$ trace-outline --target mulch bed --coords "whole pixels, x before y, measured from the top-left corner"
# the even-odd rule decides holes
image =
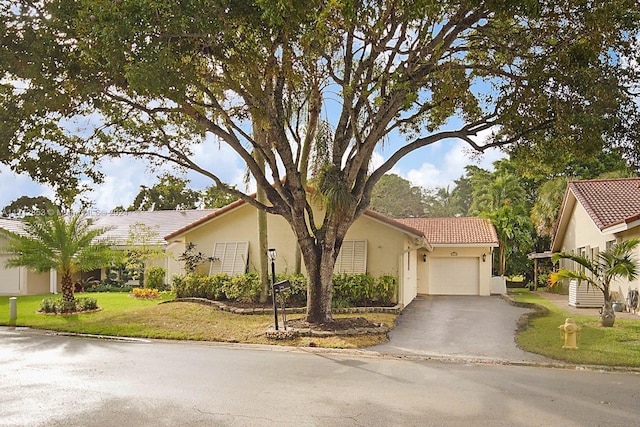
[[[287,326],[297,329],[309,329],[327,331],[346,330],[360,328],[375,328],[380,326],[378,323],[372,322],[365,318],[361,317],[351,317],[347,318],[336,318],[329,322],[318,324],[310,324],[303,319],[299,319],[287,320]]]

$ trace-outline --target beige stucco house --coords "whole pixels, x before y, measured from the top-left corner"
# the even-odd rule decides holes
[[[419,294],[440,295],[491,295],[491,260],[493,248],[499,246],[495,230],[488,221],[478,218],[416,218],[395,220],[368,210],[350,229],[344,242],[335,268],[336,272],[367,273],[373,276],[392,275],[399,278],[398,302],[404,307]],[[93,225],[110,229],[100,238],[109,242],[114,248],[119,249],[142,244],[162,249],[166,255],[149,263],[167,268],[167,281],[172,275],[184,273],[183,264],[177,260],[189,243],[195,243],[197,250],[217,259],[202,267],[201,273],[210,274],[221,272],[239,274],[258,271],[258,237],[256,209],[243,201],[237,201],[221,209],[214,210],[127,212],[93,216]],[[37,274],[24,269],[6,269],[3,264],[9,254],[0,254],[0,295],[17,295],[57,293],[60,285],[56,272]],[[293,272],[296,242],[288,223],[282,217],[269,215],[268,220],[269,247],[277,249],[277,272]],[[21,221],[1,219],[0,224],[0,248],[6,240],[6,231],[19,232]],[[84,273],[82,277],[105,278],[104,270]],[[132,236],[132,231],[141,231],[139,224],[143,224],[142,231],[146,236]]]
[[[105,228],[106,232],[100,236],[101,240],[107,241],[115,250],[122,250],[134,246],[145,246],[158,249],[160,253],[164,253],[166,242],[163,237],[176,229],[184,226],[214,212],[215,208],[203,210],[177,210],[138,212],[121,212],[90,216],[89,219],[94,227]],[[54,270],[44,274],[36,273],[23,267],[17,268],[6,268],[6,260],[11,256],[1,250],[7,244],[8,232],[22,233],[22,221],[15,219],[0,218],[0,295],[30,295],[50,293],[58,293],[61,288],[61,279]],[[77,278],[105,279],[106,269],[80,273]],[[172,260],[163,255],[148,261],[147,266],[160,266],[166,268]],[[166,277],[167,283],[171,276]]]
[[[21,221],[14,219],[0,218],[0,295],[28,295],[43,294],[49,292],[51,285],[52,276],[48,273],[37,273],[24,267],[7,267],[6,262],[11,256],[3,250],[8,241],[9,233],[22,233],[22,225]]]
[[[569,182],[561,206],[559,216],[552,239],[551,252],[564,252],[586,256],[590,258],[597,257],[598,253],[617,242],[640,236],[640,178],[629,178],[625,179],[606,179]],[[632,283],[624,280],[613,283],[611,287],[623,300],[630,288],[635,289],[640,288],[640,282],[637,278]],[[570,304],[580,306],[587,306],[583,301],[592,299],[586,295],[581,303],[579,296],[570,293]],[[602,306],[602,297],[600,291],[594,291],[598,299],[588,304],[592,306]],[[562,260],[562,267],[574,268],[572,261]],[[640,259],[640,249],[635,252],[636,259]],[[574,288],[569,292],[577,292]],[[586,292],[586,288],[579,291]]]
[[[492,249],[499,245],[494,227],[488,221],[477,218],[416,219],[395,220],[368,210],[350,228],[344,242],[335,267],[336,272],[365,273],[375,276],[390,274],[399,278],[398,302],[404,307],[419,294],[444,295],[491,295],[491,263]],[[212,255],[216,260],[203,267],[201,272],[211,274],[222,272],[233,274],[258,271],[259,252],[256,208],[242,201],[237,201],[167,235],[167,251],[174,254],[168,263],[170,275],[183,273],[182,265],[175,258],[185,250],[187,243],[194,243],[198,251]],[[276,268],[278,272],[293,272],[296,243],[292,230],[282,217],[269,215],[268,220],[268,246],[277,250]]]

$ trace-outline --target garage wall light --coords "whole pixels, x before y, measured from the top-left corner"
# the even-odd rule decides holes
[[[427,262],[427,255],[425,254],[423,254],[423,262],[427,263],[425,262]]]
[[[486,262],[486,254],[483,253],[482,256],[482,262]]]

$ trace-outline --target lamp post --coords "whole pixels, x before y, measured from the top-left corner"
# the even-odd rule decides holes
[[[276,248],[269,248],[267,252],[268,258],[271,262],[272,280],[272,297],[274,316],[275,330],[277,331],[279,330],[277,314],[276,293],[273,285],[274,285],[276,280],[275,271],[275,260],[277,256]]]

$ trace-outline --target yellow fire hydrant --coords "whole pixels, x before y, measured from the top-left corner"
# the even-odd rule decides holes
[[[559,329],[563,332],[564,338],[564,343],[563,348],[568,349],[577,349],[577,333],[582,329],[575,322],[574,318],[566,318],[565,324],[559,326]]]

